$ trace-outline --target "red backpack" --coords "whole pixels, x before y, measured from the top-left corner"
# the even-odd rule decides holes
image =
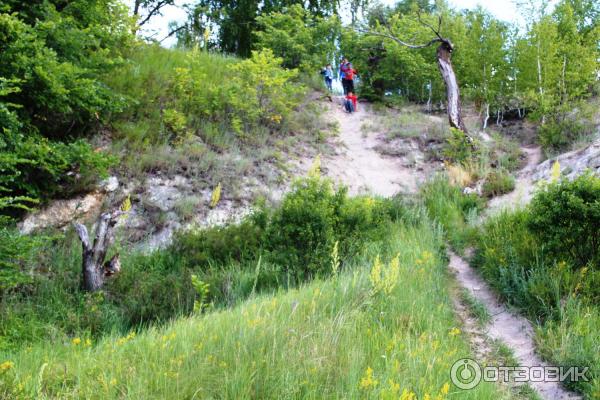
[[[348,68],[345,72],[344,80],[345,79],[350,80],[353,80],[356,72],[353,68]]]

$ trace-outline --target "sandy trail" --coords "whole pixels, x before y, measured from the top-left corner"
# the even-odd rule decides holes
[[[338,122],[340,135],[337,139],[339,143],[335,147],[339,150],[335,155],[323,157],[322,164],[323,172],[328,176],[347,185],[351,194],[369,193],[389,197],[399,192],[410,193],[416,192],[418,175],[415,169],[403,166],[398,158],[384,156],[375,150],[375,147],[383,142],[380,135],[372,133],[366,135],[360,130],[363,123],[373,118],[369,105],[359,104],[357,113],[349,114],[342,109],[339,99],[334,98],[334,102],[328,106],[328,113],[332,119]]]
[[[520,366],[547,366],[535,352],[534,330],[530,321],[518,314],[510,310],[498,300],[497,296],[475,270],[463,259],[450,251],[450,259],[449,268],[455,274],[457,282],[475,298],[484,305],[492,317],[489,323],[482,329],[477,329],[471,321],[465,321],[476,354],[481,360],[481,355],[486,353],[489,349],[482,337],[500,341],[511,349]],[[523,147],[522,151],[526,154],[527,162],[525,166],[517,175],[514,190],[502,196],[498,196],[490,201],[486,213],[490,215],[502,209],[522,207],[529,202],[534,192],[533,177],[534,172],[542,157],[540,147]],[[572,399],[581,399],[582,396],[569,391],[556,382],[528,382],[543,398],[549,400]],[[454,305],[463,320],[467,319],[460,303]]]
[[[488,204],[487,215],[492,214],[503,209],[512,209],[519,208],[527,204],[531,199],[533,195],[534,189],[533,175],[542,158],[541,146],[535,147],[522,147],[521,150],[525,153],[527,160],[525,167],[519,171],[516,177],[515,188],[512,192],[491,199]]]
[[[381,134],[363,134],[361,126],[376,116],[370,111],[369,105],[359,104],[359,110],[352,114],[344,113],[339,98],[328,104],[328,113],[333,120],[338,122],[340,134],[334,146],[338,153],[323,157],[321,164],[324,174],[347,185],[351,194],[370,193],[388,197],[399,192],[414,193],[423,177],[413,168],[403,166],[398,158],[384,156],[376,151],[376,146],[385,143]],[[458,298],[453,299],[456,310],[463,321],[465,330],[470,338],[476,358],[482,360],[489,351],[489,339],[497,339],[511,348],[519,364],[525,366],[542,366],[547,365],[535,354],[534,332],[532,324],[525,318],[507,309],[477,272],[463,259],[451,252],[449,269],[455,273],[458,284],[468,291],[486,307],[492,319],[483,330],[476,322],[468,317],[465,306],[461,304]],[[527,159],[525,167],[518,173],[514,191],[490,200],[487,214],[508,207],[516,207],[526,204],[533,194],[533,174],[542,157],[540,147],[522,147]],[[542,398],[550,400],[569,399],[581,399],[578,395],[568,391],[555,382],[530,382],[531,386],[536,389]]]
[[[535,354],[534,331],[532,325],[528,320],[521,316],[508,310],[506,306],[499,302],[496,296],[486,283],[466,261],[451,252],[449,268],[455,273],[458,283],[467,290],[486,307],[492,318],[485,328],[485,335],[492,339],[499,340],[511,348],[519,366],[548,366]],[[581,399],[582,397],[566,390],[556,382],[528,382],[545,399]]]

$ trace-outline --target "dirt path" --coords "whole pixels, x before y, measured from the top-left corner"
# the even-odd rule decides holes
[[[542,158],[541,147],[522,147],[521,149],[525,154],[527,162],[524,168],[519,171],[516,177],[515,188],[512,192],[494,198],[489,201],[487,211],[488,215],[506,208],[518,208],[528,203],[532,196],[534,188],[533,175],[537,166],[540,162]]]
[[[467,318],[463,305],[455,298],[455,308],[464,321],[476,355],[481,359],[489,351],[489,347],[485,340],[486,337],[493,340],[499,340],[511,349],[520,366],[547,366],[548,364],[542,361],[535,352],[534,330],[530,321],[509,309],[499,301],[497,297],[488,285],[472,267],[463,259],[450,251],[450,259],[449,268],[456,275],[456,279],[460,286],[468,291],[471,295],[485,306],[492,318],[485,327],[480,328]],[[541,147],[522,147],[527,159],[525,167],[517,174],[514,190],[510,193],[495,198],[490,201],[486,211],[488,215],[505,208],[516,208],[527,204],[531,198],[534,190],[533,179],[533,174],[541,159]],[[569,399],[581,399],[581,396],[565,389],[559,384],[555,382],[528,382],[542,398],[550,400]]]
[[[323,157],[322,166],[324,173],[328,176],[347,185],[351,194],[358,194],[367,192],[383,196],[391,196],[398,192],[412,193],[416,191],[418,175],[415,169],[403,166],[398,158],[384,156],[375,150],[376,146],[383,143],[383,139],[377,134],[363,134],[361,128],[364,122],[373,118],[369,105],[359,104],[357,113],[349,114],[342,110],[339,98],[334,98],[333,102],[328,107],[328,113],[339,125],[340,136],[336,138],[339,143],[335,146],[338,152],[334,155]]]
[[[364,123],[375,118],[368,105],[359,104],[359,110],[353,114],[347,114],[342,110],[339,99],[335,99],[329,106],[328,114],[339,124],[340,134],[334,147],[338,150],[336,154],[323,157],[321,164],[324,174],[347,185],[352,195],[367,192],[384,196],[390,196],[398,192],[416,193],[421,178],[415,169],[403,166],[397,158],[385,156],[376,151],[376,147],[384,143],[383,136],[376,134],[364,134],[361,128]],[[534,331],[532,325],[528,320],[510,311],[500,302],[486,283],[468,263],[454,253],[450,253],[450,269],[455,273],[458,284],[469,292],[486,307],[492,318],[486,327],[482,328],[469,316],[465,307],[457,297],[453,299],[457,311],[463,320],[465,331],[470,338],[476,357],[481,360],[490,352],[490,339],[500,341],[512,349],[520,366],[540,366],[547,365],[535,354]],[[533,173],[541,158],[541,149],[537,147],[522,147],[527,159],[525,167],[518,173],[514,191],[491,200],[489,204],[488,212],[494,212],[505,207],[513,207],[525,204],[531,197],[533,190]],[[566,390],[554,382],[529,382],[544,399],[554,400],[563,399],[577,399],[581,397]]]
[[[500,302],[484,280],[461,258],[450,252],[450,269],[455,273],[458,283],[470,292],[472,296],[478,300],[485,306],[492,317],[489,323],[484,327],[483,332],[488,338],[499,340],[512,349],[519,366],[547,366],[535,353],[534,331],[531,323],[523,317],[510,311]],[[583,397],[563,389],[557,382],[528,382],[545,399],[579,399]],[[480,338],[476,334],[476,347],[484,345],[480,342]]]

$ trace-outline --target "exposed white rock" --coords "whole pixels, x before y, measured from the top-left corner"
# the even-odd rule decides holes
[[[557,157],[547,160],[538,165],[533,174],[533,181],[545,180],[549,180],[551,176],[551,172],[554,162],[558,160],[562,175],[569,179],[573,179],[588,170],[600,176],[600,138],[590,145],[582,149],[576,150],[562,154]]]
[[[19,225],[19,228],[22,233],[27,234],[39,229],[50,227],[63,228],[73,221],[87,216],[93,213],[99,212],[104,196],[102,192],[97,191],[84,195],[72,199],[62,200],[56,200],[44,209],[30,213]]]
[[[180,199],[184,197],[183,190],[193,187],[187,178],[180,176],[176,176],[172,179],[166,179],[159,177],[151,177],[147,179],[145,185],[144,202],[147,206],[154,207],[165,212],[171,210]]]
[[[111,193],[116,191],[119,187],[119,182],[117,177],[116,176],[112,176],[100,182],[98,186],[100,190],[106,193]]]

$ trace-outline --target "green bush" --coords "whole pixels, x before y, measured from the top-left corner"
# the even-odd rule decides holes
[[[546,152],[553,153],[567,150],[572,144],[585,137],[593,133],[594,125],[588,115],[578,115],[582,112],[577,112],[574,116],[560,117],[556,117],[539,127],[538,132],[539,141]],[[579,107],[586,107],[583,103]],[[569,108],[575,108],[571,104]]]
[[[66,197],[89,189],[97,182],[98,178],[106,175],[109,167],[114,163],[114,158],[103,152],[95,151],[85,140],[79,140],[68,143],[53,142],[36,134],[25,135],[14,131],[5,130],[0,140],[0,209],[0,213],[14,213],[18,209],[26,209],[40,201],[44,202],[49,199],[56,197]]]
[[[222,266],[232,263],[239,263],[257,259],[264,244],[264,234],[266,223],[266,212],[259,208],[249,217],[237,224],[201,229],[195,231],[178,233],[175,238],[173,244],[169,247],[169,251],[175,254],[184,254],[188,267],[205,267],[210,264]]]
[[[1,213],[14,213],[50,198],[69,195],[88,189],[106,170],[111,160],[103,153],[94,151],[89,144],[74,137],[95,132],[109,114],[121,110],[124,99],[101,82],[101,76],[113,70],[121,61],[122,54],[132,41],[133,37],[125,6],[112,1],[98,2],[87,0],[77,0],[59,6],[50,2],[27,3],[11,2],[2,5],[0,20],[0,205]]]
[[[535,195],[530,205],[530,218],[527,226],[543,245],[548,255],[559,261],[567,261],[577,267],[590,266],[597,269],[600,264],[600,203],[600,179],[587,172],[572,181],[566,180],[549,184]]]
[[[20,234],[16,228],[7,220],[0,217],[0,299],[5,292],[15,287],[31,282],[32,278],[27,273],[26,268],[28,264],[32,262],[34,254],[40,243],[40,239],[35,237]]]
[[[284,199],[280,207],[274,212],[266,232],[266,241],[274,262],[284,266],[300,276],[308,276],[326,271],[329,265],[329,256],[337,239],[336,230],[341,208],[346,199],[346,189],[333,190],[331,181],[314,177],[296,181],[293,185],[292,190]]]
[[[468,165],[473,160],[477,159],[476,144],[469,140],[469,139],[465,133],[455,128],[450,128],[450,133],[444,145],[443,152],[444,157],[453,163],[457,163],[463,165]]]
[[[510,174],[503,170],[492,170],[486,177],[482,187],[482,192],[483,196],[488,197],[493,197],[508,193],[514,190],[515,184],[515,180]]]

